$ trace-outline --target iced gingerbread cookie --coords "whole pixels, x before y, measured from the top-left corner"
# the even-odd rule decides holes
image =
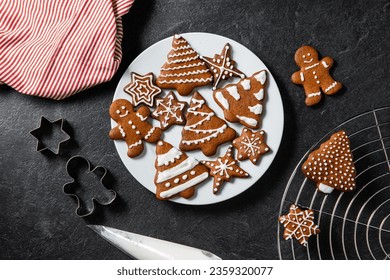
[[[157,85],[162,88],[172,89],[176,89],[180,95],[185,96],[190,94],[195,87],[203,86],[208,84],[212,81],[213,77],[204,61],[200,58],[198,54],[182,36],[178,35],[173,36],[172,49],[168,54],[166,63],[162,67],[159,75],[156,81]]]
[[[157,157],[155,162],[156,174],[154,180],[156,187],[156,197],[161,200],[166,200],[178,195],[184,198],[189,198],[193,196],[195,191],[195,186],[208,178],[208,169],[202,164],[198,162],[195,158],[187,156],[185,153],[177,149],[167,142],[159,141],[156,146],[156,153]]]
[[[144,75],[140,75],[132,71],[131,76],[131,82],[125,86],[124,91],[129,94],[132,98],[132,102],[134,106],[136,106],[142,103],[146,104],[148,106],[152,107],[154,103],[154,99],[157,95],[161,93],[161,89],[154,85],[153,80],[154,76],[152,72]]]
[[[250,128],[258,128],[260,124],[261,115],[263,111],[263,103],[266,79],[266,71],[262,70],[253,74],[251,77],[242,79],[237,84],[230,84],[220,89],[214,90],[213,95],[214,99],[223,110],[225,119],[231,122],[240,122],[241,124]]]
[[[321,60],[318,60],[318,53],[312,46],[303,46],[297,50],[294,57],[296,64],[300,67],[300,71],[294,73],[291,78],[292,83],[303,85],[306,96],[305,102],[307,106],[312,106],[321,101],[321,91],[328,95],[332,95],[339,91],[342,87],[341,83],[334,80],[330,75],[329,71],[333,64],[333,59],[329,57],[325,57]]]
[[[310,210],[303,210],[293,204],[290,207],[289,213],[285,215],[280,216],[279,219],[280,223],[282,223],[285,229],[283,235],[285,240],[295,239],[302,245],[306,247],[308,243],[308,239],[313,235],[319,234],[320,230],[314,222],[314,211],[309,209]]]
[[[206,62],[214,76],[213,89],[215,91],[221,79],[225,80],[231,77],[236,76],[241,78],[245,78],[245,75],[239,70],[235,66],[235,61],[231,59],[230,54],[231,46],[227,43],[222,50],[221,54],[215,54],[213,58],[206,57],[200,56]]]
[[[265,131],[262,130],[254,132],[250,129],[244,128],[242,131],[241,135],[237,138],[233,140],[233,145],[238,151],[238,160],[244,160],[249,159],[255,165],[262,155],[266,153],[270,150],[265,141]]]
[[[313,181],[317,184],[317,189],[322,192],[327,194],[331,193],[334,189],[344,192],[349,192],[355,190],[356,184],[355,185],[356,170],[353,162],[353,158],[350,147],[350,142],[345,131],[340,131],[333,134],[330,139],[320,145],[319,149],[314,151],[309,154],[308,158],[302,166],[302,171],[307,178]]]
[[[185,123],[184,114],[184,109],[187,104],[188,103],[184,102],[178,101],[176,97],[172,91],[164,98],[156,98],[156,108],[153,112],[151,116],[156,119],[160,121],[160,126],[162,130],[166,130],[172,125],[177,124],[181,125]]]
[[[227,126],[226,122],[215,115],[214,111],[207,106],[203,97],[197,92],[195,92],[190,102],[190,106],[187,111],[186,120],[186,124],[182,131],[182,138],[179,146],[182,151],[190,151],[199,149],[207,156],[211,156],[215,154],[219,145],[223,143],[231,141],[235,137],[236,133],[233,129]]]
[[[232,152],[234,146],[230,146],[224,156],[218,158],[214,161],[201,161],[205,166],[210,169],[210,176],[214,177],[213,188],[213,192],[214,194],[218,193],[224,181],[230,182],[231,178],[234,177],[244,178],[249,177],[249,174],[238,166],[238,162],[234,158]]]
[[[113,102],[109,111],[111,117],[118,125],[109,132],[109,137],[114,140],[122,140],[126,141],[128,148],[127,155],[132,158],[141,154],[144,148],[143,141],[146,141],[152,143],[157,142],[160,138],[162,129],[154,127],[146,121],[150,113],[149,109],[145,106],[141,106],[135,113],[132,104],[128,101],[124,99],[118,99]]]

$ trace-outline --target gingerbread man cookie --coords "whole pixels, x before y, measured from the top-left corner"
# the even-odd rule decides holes
[[[321,91],[328,95],[332,95],[339,91],[342,87],[341,83],[334,80],[330,75],[329,71],[333,64],[333,59],[329,57],[325,57],[321,60],[318,60],[318,53],[312,46],[303,46],[297,50],[294,58],[296,63],[301,69],[293,74],[291,78],[292,83],[303,85],[306,96],[305,102],[307,106],[312,106],[321,101]]]
[[[230,182],[231,178],[235,177],[244,178],[249,177],[249,174],[244,170],[238,166],[238,162],[234,159],[232,151],[233,146],[230,146],[224,156],[218,158],[214,161],[202,161],[203,164],[210,169],[210,175],[214,177],[213,188],[213,193],[216,194],[221,188],[224,181]]]
[[[199,56],[198,54],[183,37],[179,35],[175,35],[172,42],[172,49],[168,54],[166,63],[162,66],[160,74],[155,83],[161,88],[175,88],[181,96],[185,96],[190,94],[195,87],[203,86],[208,84],[213,80],[213,76],[203,60]]]
[[[118,99],[113,102],[109,111],[111,117],[118,125],[111,130],[108,136],[115,141],[120,139],[125,140],[128,146],[128,151],[127,153],[129,157],[135,157],[142,153],[143,149],[144,149],[143,140],[152,143],[156,142],[160,139],[161,133],[161,129],[152,126],[146,121],[150,113],[149,109],[145,106],[141,106],[135,113],[132,104],[128,101],[124,99]]]
[[[266,70],[262,70],[255,73],[250,77],[241,79],[237,84],[229,84],[222,88],[215,90],[213,94],[214,99],[223,110],[225,119],[231,122],[240,122],[241,124],[250,128],[258,128],[260,125],[260,121],[263,110],[263,103],[266,80]]]
[[[125,86],[124,91],[129,94],[132,98],[132,102],[134,106],[136,106],[143,103],[151,107],[153,106],[155,96],[161,93],[161,89],[154,85],[153,80],[154,75],[151,72],[147,74],[143,75],[138,74],[132,71],[131,76],[131,82]]]

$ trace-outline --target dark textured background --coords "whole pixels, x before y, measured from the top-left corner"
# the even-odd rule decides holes
[[[277,259],[277,216],[284,188],[293,169],[308,148],[332,128],[350,117],[370,109],[390,104],[389,62],[390,58],[390,1],[295,1],[177,0],[166,1],[137,0],[128,15],[123,18],[124,24],[123,60],[117,73],[110,82],[100,85],[60,102],[22,95],[7,87],[0,88],[0,259],[123,259],[128,257],[104,241],[84,225],[91,223],[98,223],[209,250],[225,259]],[[108,111],[116,86],[125,69],[137,55],[150,45],[173,34],[196,31],[215,33],[231,38],[241,43],[258,55],[269,68],[277,82],[282,96],[285,112],[285,132],[280,149],[271,167],[259,182],[244,193],[226,202],[214,205],[197,207],[161,202],[134,180],[120,160],[113,143],[107,136],[110,126]],[[62,185],[69,180],[65,170],[65,163],[70,156],[76,154],[86,156],[94,166],[100,164],[108,168],[114,180],[111,185],[117,192],[119,197],[111,207],[100,207],[92,218],[83,219],[74,215],[75,202],[62,193]],[[326,97],[316,108],[307,108],[304,104],[303,90],[290,82],[290,75],[298,69],[293,60],[294,51],[303,44],[310,44],[317,48],[322,56],[332,56],[336,62],[332,72],[334,77],[345,85],[342,92],[332,97]],[[37,127],[41,114],[53,120],[63,118],[67,120],[74,140],[67,145],[64,154],[57,157],[35,152],[36,142],[28,132]]]

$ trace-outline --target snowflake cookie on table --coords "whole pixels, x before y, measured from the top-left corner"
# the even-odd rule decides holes
[[[295,72],[291,77],[291,81],[296,84],[303,85],[306,96],[305,102],[307,106],[312,106],[321,101],[321,91],[327,95],[332,95],[338,92],[342,88],[342,84],[334,80],[330,74],[329,71],[333,64],[333,59],[329,57],[325,57],[321,60],[318,59],[318,52],[312,46],[303,46],[297,50],[294,57],[296,64],[300,67],[300,71]]]
[[[222,50],[221,54],[215,54],[213,58],[201,56],[200,58],[204,60],[208,65],[210,69],[214,76],[213,90],[216,90],[217,86],[221,79],[226,80],[234,76],[242,78],[245,78],[245,75],[239,70],[235,66],[235,61],[231,59],[230,54],[231,46],[227,43]]]
[[[238,160],[242,160],[249,159],[255,165],[262,155],[266,153],[270,150],[265,141],[265,131],[263,130],[253,132],[253,131],[245,127],[242,131],[241,135],[237,138],[233,140],[233,145],[238,151]]]
[[[153,80],[154,76],[152,72],[148,73],[149,74],[142,75],[132,72],[131,75],[131,82],[125,86],[124,91],[132,97],[132,102],[134,106],[136,106],[142,103],[146,104],[147,106],[152,107],[154,103],[154,99],[157,95],[161,93],[161,89],[155,85],[154,86]]]
[[[279,219],[280,223],[282,223],[285,229],[283,235],[285,240],[295,239],[302,245],[306,247],[307,246],[309,237],[316,234],[320,233],[320,229],[318,227],[314,222],[314,211],[309,209],[310,210],[303,210],[294,204],[293,203],[290,207],[288,214],[280,216]]]
[[[213,188],[213,193],[215,194],[219,191],[222,186],[223,182],[225,181],[229,182],[232,177],[236,177],[243,178],[249,177],[249,174],[244,170],[238,166],[238,162],[234,158],[232,152],[234,147],[230,145],[224,156],[218,158],[214,161],[201,161],[205,166],[210,169],[210,175],[214,177]]]
[[[178,101],[174,93],[171,91],[166,97],[162,98],[156,98],[156,108],[151,115],[154,118],[160,121],[160,126],[162,130],[166,130],[175,123],[180,125],[185,123],[184,114],[184,109],[187,104],[186,102]]]
[[[117,99],[110,105],[109,113],[111,117],[118,125],[113,128],[109,133],[109,137],[113,140],[125,140],[128,148],[127,155],[132,158],[141,154],[144,148],[143,141],[146,141],[152,143],[156,142],[160,139],[161,133],[161,129],[153,126],[146,121],[151,111],[146,106],[142,106],[135,112],[133,108],[133,104],[124,99]]]

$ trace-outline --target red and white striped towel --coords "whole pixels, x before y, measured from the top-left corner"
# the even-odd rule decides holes
[[[8,85],[21,93],[60,100],[100,83],[110,80],[118,68],[122,57],[121,44],[123,33],[121,17],[128,12],[135,0],[33,0],[12,0],[10,1],[0,1],[0,82]]]

